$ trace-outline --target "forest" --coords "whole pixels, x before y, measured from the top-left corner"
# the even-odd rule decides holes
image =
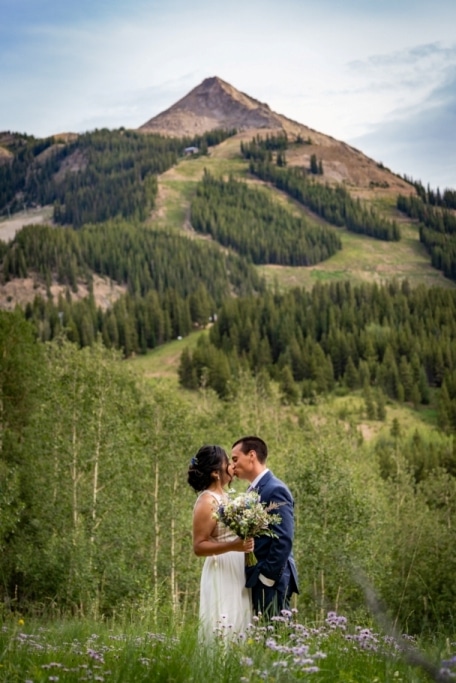
[[[149,349],[179,336],[185,336],[196,326],[205,326],[225,298],[234,292],[240,295],[261,291],[264,285],[250,263],[233,253],[224,254],[212,244],[190,240],[180,235],[142,229],[140,225],[119,221],[88,225],[77,231],[45,226],[27,226],[16,235],[15,239],[4,246],[3,269],[5,280],[23,277],[30,271],[38,273],[50,287],[53,277],[67,288],[67,296],[61,296],[58,301],[38,296],[25,307],[25,317],[35,321],[41,340],[48,341],[65,329],[69,339],[83,346],[89,345],[101,334],[106,345],[122,349],[126,356]],[[77,291],[78,280],[90,280],[92,272],[107,277],[126,287],[126,294],[105,312],[96,306],[92,298],[72,301],[71,292]]]
[[[189,460],[203,443],[218,443],[228,451],[235,438],[257,432],[269,443],[271,469],[290,485],[296,504],[295,554],[301,585],[294,607],[314,624],[330,610],[369,619],[362,577],[368,577],[391,620],[409,634],[453,638],[456,561],[453,550],[456,519],[456,294],[453,287],[418,285],[393,277],[386,283],[317,280],[311,287],[268,285],[260,268],[322,265],[343,250],[342,235],[396,248],[402,240],[399,222],[325,181],[325,166],[315,151],[308,168],[288,166],[287,155],[291,142],[284,136],[257,137],[241,146],[233,158],[220,162],[221,173],[203,170],[192,185],[180,177],[175,186],[187,193],[180,229],[154,218],[161,173],[179,163],[186,145],[197,145],[204,160],[212,147],[232,137],[236,131],[221,131],[190,139],[163,139],[131,132],[101,130],[65,143],[16,135],[10,143],[14,161],[0,166],[0,211],[14,213],[23,202],[53,205],[53,225],[26,225],[10,242],[0,242],[1,284],[28,276],[45,283],[47,293],[12,311],[0,311],[0,616],[127,620],[146,612],[156,620],[165,613],[170,623],[196,623],[201,562],[192,553],[191,518],[195,497],[186,480]],[[434,265],[452,279],[453,194],[427,191],[418,183],[410,197],[397,198],[396,210],[413,221]],[[118,299],[103,309],[94,302],[93,276],[109,279],[124,289]],[[148,369],[155,357],[161,369],[172,365],[172,376]],[[83,283],[88,285],[89,297],[77,301],[75,295]],[[52,298],[51,285],[62,285],[60,296]],[[68,159],[78,164],[78,171],[69,171]]]
[[[216,144],[234,134],[235,130],[211,132],[191,138],[171,138],[158,135],[145,135],[135,131],[101,129],[78,136],[66,145],[53,138],[38,140],[31,136],[14,136],[9,146],[13,156],[11,164],[0,164],[0,212],[12,212],[25,205],[54,205],[54,220],[61,224],[70,224],[76,229],[87,223],[102,222],[115,217],[145,219],[148,212],[154,205],[157,190],[156,176],[173,166],[188,146],[196,146],[202,154],[207,153],[208,146]]]
[[[315,286],[310,293],[298,288],[282,293],[267,291],[259,296],[230,299],[223,304],[208,337],[202,337],[198,348],[182,355],[179,372],[182,386],[197,389],[203,381],[221,396],[228,396],[235,374],[245,367],[253,374],[260,372],[280,383],[285,402],[313,401],[317,395],[340,389],[347,391],[360,389],[416,406],[429,403],[432,390],[439,387],[438,420],[441,428],[453,432],[456,428],[456,294],[454,290],[421,287],[413,289],[404,281],[384,287],[367,284],[353,287],[349,282]]]
[[[331,229],[295,216],[272,200],[262,191],[248,188],[247,184],[236,180],[232,177],[227,181],[215,178],[206,172],[196,191],[196,195],[191,204],[191,221],[194,229],[205,234],[209,234],[219,243],[241,253],[255,264],[278,264],[295,266],[315,264],[328,258],[342,246],[336,233]]]
[[[254,138],[249,145],[242,145],[241,150],[245,158],[250,159],[249,166],[250,172],[262,180],[271,183],[311,210],[329,223],[339,227],[343,226],[348,230],[356,233],[365,234],[378,239],[390,241],[399,241],[401,236],[398,223],[383,217],[371,207],[363,206],[361,202],[352,198],[349,192],[341,185],[335,187],[315,181],[311,175],[323,174],[323,170],[318,163],[315,155],[311,155],[311,165],[309,169],[294,166],[286,169],[286,158],[282,152],[278,152],[274,164],[271,150],[274,146],[274,137],[264,140]],[[281,147],[281,136],[277,144]]]
[[[2,600],[23,614],[31,610],[49,614],[112,615],[147,600],[153,610],[166,607],[180,618],[194,618],[197,602],[200,562],[191,555],[191,512],[195,496],[185,480],[189,460],[203,442],[212,441],[228,448],[239,435],[253,430],[262,434],[269,446],[273,471],[289,483],[296,501],[295,555],[300,577],[299,611],[309,616],[333,608],[349,614],[363,609],[364,598],[358,574],[365,571],[392,613],[409,633],[451,626],[455,596],[453,539],[456,508],[456,485],[453,435],[422,428],[410,433],[398,423],[377,442],[364,441],[357,428],[360,412],[366,420],[365,407],[358,397],[355,410],[329,411],[329,405],[284,405],[277,384],[242,370],[232,388],[231,400],[221,400],[208,385],[195,392],[182,391],[165,382],[149,382],[115,352],[98,343],[83,349],[61,337],[45,345],[37,340],[33,326],[17,312],[0,315],[1,476],[3,481],[0,535]]]
[[[400,195],[397,200],[397,208],[410,217],[418,221],[420,228],[420,240],[425,246],[431,256],[432,264],[435,268],[442,271],[449,279],[456,280],[456,216],[450,207],[452,206],[451,195],[448,190],[444,195],[446,201],[437,198],[431,202],[427,195],[411,196],[407,197]]]

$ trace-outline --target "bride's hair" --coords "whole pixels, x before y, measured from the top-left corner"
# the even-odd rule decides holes
[[[200,492],[208,488],[213,481],[212,473],[216,472],[219,473],[228,467],[228,458],[226,452],[222,447],[215,445],[205,445],[200,448],[196,454],[191,460],[188,471],[188,483],[196,492]]]

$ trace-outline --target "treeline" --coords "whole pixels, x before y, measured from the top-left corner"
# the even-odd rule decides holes
[[[276,135],[267,134],[265,137],[258,135],[249,142],[245,143],[241,141],[240,146],[241,154],[245,159],[268,164],[275,162],[278,167],[282,167],[287,165],[286,152],[290,146],[306,144],[312,145],[312,141],[309,137],[306,141],[299,135],[294,142],[290,142],[286,133],[280,133]],[[312,153],[310,157],[310,166],[306,169],[302,169],[314,175],[323,175],[324,172],[322,160],[317,158],[316,154]]]
[[[66,295],[60,295],[56,301],[37,295],[32,303],[26,304],[24,311],[25,318],[34,324],[39,339],[44,342],[60,337],[64,337],[81,348],[91,346],[100,340],[108,348],[120,349],[125,357],[144,352],[174,339],[186,336],[197,327],[205,327],[214,316],[215,305],[205,286],[201,283],[192,295],[186,296],[179,295],[175,289],[169,289],[165,292],[150,291],[145,296],[123,295],[106,309],[96,305],[93,295],[77,300],[72,300],[68,290]]]
[[[274,157],[272,153],[277,151],[282,152],[286,151],[289,147],[289,142],[286,133],[280,133],[282,134],[272,135],[269,134],[264,137],[258,135],[249,142],[240,141],[240,150],[242,155],[245,159],[266,162],[272,162]]]
[[[257,136],[248,144],[241,143],[241,152],[245,158],[250,159],[249,169],[252,174],[267,182],[271,183],[327,221],[339,227],[345,227],[349,231],[370,236],[381,240],[394,241],[400,240],[400,229],[396,221],[385,219],[372,208],[365,207],[359,200],[353,199],[347,190],[340,185],[334,188],[329,185],[314,181],[309,175],[323,175],[323,166],[314,153],[311,157],[311,165],[309,169],[294,167],[286,167],[286,160],[277,154],[275,164],[272,160],[271,146],[274,139],[264,140]],[[277,145],[283,137],[279,136]]]
[[[399,195],[397,199],[397,208],[419,222],[420,240],[424,245],[431,256],[431,263],[436,269],[441,270],[448,279],[456,280],[456,214],[451,210],[440,205],[434,205],[418,196],[407,196]]]
[[[83,224],[101,222],[116,217],[144,219],[154,203],[157,190],[156,175],[162,173],[175,164],[187,146],[196,145],[202,153],[206,153],[209,145],[216,144],[234,134],[235,130],[223,131],[213,131],[204,135],[179,139],[121,129],[112,131],[104,129],[82,134],[71,142],[54,144],[54,138],[42,140],[22,138],[12,144],[13,160],[0,166],[0,211],[13,211],[26,205],[54,205],[54,221],[80,228]],[[46,149],[46,154],[40,154]]]
[[[26,306],[26,316],[35,322],[43,340],[50,340],[65,330],[71,340],[83,346],[93,343],[99,332],[107,345],[122,349],[126,355],[153,347],[178,336],[186,336],[194,325],[205,326],[225,298],[233,294],[243,295],[264,290],[264,283],[250,264],[234,253],[226,254],[212,244],[158,231],[149,230],[121,222],[85,227],[79,231],[40,225],[24,227],[9,244],[3,244],[4,251],[2,269],[4,279],[23,277],[33,271],[46,281],[48,292],[54,279],[68,287],[68,295],[54,303],[37,297],[34,304]],[[78,280],[91,284],[92,272],[126,286],[128,293],[107,310],[97,309],[91,296],[86,301],[73,302],[69,291],[77,292]]]
[[[54,144],[54,138],[37,139],[31,136],[21,134],[5,133],[2,140],[2,145],[13,155],[11,159],[2,159],[0,166],[0,214],[5,213],[8,208],[11,212],[23,208],[23,202],[28,200],[23,195],[16,197],[17,193],[24,193],[28,169],[38,156],[46,149]]]
[[[339,227],[343,227],[352,232],[388,241],[400,241],[400,229],[397,222],[386,219],[379,215],[372,207],[368,208],[361,203],[359,199],[353,199],[345,188],[340,185],[334,188],[327,184],[322,184],[310,178],[305,170],[295,167],[281,168],[272,164],[255,163],[251,161],[249,167],[251,173],[261,179],[274,185],[327,221]]]
[[[169,288],[176,289],[182,297],[190,294],[201,282],[205,283],[212,297],[219,304],[231,290],[241,295],[261,288],[261,280],[254,268],[236,254],[224,254],[214,245],[198,240],[191,240],[182,235],[167,233],[120,221],[112,221],[96,226],[87,225],[80,232],[43,225],[26,226],[16,234],[12,241],[3,245],[4,251],[2,270],[4,280],[27,276],[28,271],[38,272],[49,285],[54,275],[58,282],[76,289],[78,277],[89,278],[91,272],[108,277],[120,284],[125,284],[132,294],[144,295],[152,289],[162,293]]]
[[[447,188],[442,192],[439,187],[435,190],[431,188],[429,184],[426,188],[421,181],[416,181],[404,175],[404,179],[415,187],[416,192],[423,202],[432,206],[438,206],[449,209],[456,209],[456,190]]]
[[[353,286],[348,282],[314,286],[310,293],[298,288],[286,293],[267,292],[255,298],[240,298],[225,302],[209,335],[193,353],[187,352],[181,357],[180,380],[183,386],[195,388],[207,381],[222,396],[229,396],[231,380],[242,367],[254,373],[267,372],[269,377],[280,382],[285,400],[293,402],[315,400],[316,395],[342,387],[349,391],[368,386],[377,389],[392,399],[409,402],[416,406],[430,402],[430,390],[434,387],[440,388],[439,419],[441,428],[456,429],[456,291],[421,286],[412,290],[405,280],[401,285],[394,283],[384,287],[368,284]]]
[[[341,242],[335,231],[327,227],[314,224],[303,217],[297,217],[273,200],[262,190],[249,188],[246,184],[231,177],[226,181],[214,177],[206,170],[203,179],[197,186],[196,194],[191,204],[191,221],[194,228],[199,232],[210,235],[218,242],[237,251],[256,264],[276,264],[294,266],[312,265],[328,258],[341,248]]]

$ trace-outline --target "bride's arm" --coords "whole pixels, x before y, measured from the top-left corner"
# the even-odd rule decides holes
[[[213,516],[214,508],[212,496],[207,495],[203,495],[197,502],[194,509],[193,518],[193,547],[194,553],[198,556],[209,556],[222,554],[231,551],[248,552],[253,551],[254,543],[253,539],[246,539],[245,541],[237,537],[231,541],[218,542],[211,537],[216,525],[216,521]]]

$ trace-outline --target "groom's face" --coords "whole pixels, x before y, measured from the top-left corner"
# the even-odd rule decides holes
[[[241,449],[242,444],[239,444],[232,449],[231,456],[234,474],[237,478],[252,481],[255,477],[253,473],[254,467],[254,461],[255,455],[254,451],[249,451],[245,454]]]

